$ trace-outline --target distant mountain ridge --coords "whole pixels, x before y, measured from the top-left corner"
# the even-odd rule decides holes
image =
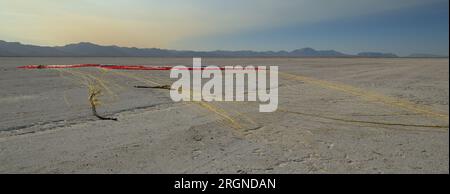
[[[195,56],[204,57],[268,57],[272,56],[287,57],[343,57],[348,55],[333,50],[321,51],[308,48],[298,49],[290,52],[284,51],[266,51],[260,52],[247,50],[237,51],[224,51],[220,50],[212,51],[195,51],[173,50],[154,48],[141,48],[129,47],[107,46],[102,46],[87,42],[82,42],[75,44],[70,44],[63,46],[57,46],[53,47],[43,46],[26,45],[16,42],[10,42],[0,41],[0,56],[46,56],[50,57],[55,56],[59,57],[64,56],[75,57],[73,56],[86,57],[93,56],[100,57],[191,57]]]
[[[8,42],[0,40],[0,57],[398,57],[397,55],[390,53],[377,53],[373,52],[367,53],[360,53],[357,55],[352,55],[346,54],[333,50],[317,50],[310,48],[304,48],[291,51],[253,51],[249,50],[231,51],[218,50],[214,51],[200,51],[178,50],[173,50],[154,48],[140,48],[130,47],[108,46],[102,46],[87,42],[82,42],[74,44],[70,44],[63,46],[56,46],[52,47],[48,46],[43,46],[27,45],[16,42]]]
[[[390,53],[371,52],[360,52],[362,53],[358,53],[357,56],[362,57],[366,57],[383,58],[394,58],[399,57],[396,54]]]
[[[432,54],[416,53],[414,53],[409,55],[406,57],[413,58],[444,58],[449,56],[447,56],[438,55]]]

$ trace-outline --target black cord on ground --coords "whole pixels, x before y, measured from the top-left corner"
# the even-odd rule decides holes
[[[159,89],[164,89],[171,90],[171,86],[169,85],[162,85],[160,86],[133,86],[136,88],[144,88]]]
[[[92,111],[94,115],[95,116],[101,120],[109,120],[118,121],[118,119],[117,118],[107,117],[100,116],[97,112],[96,107],[95,100],[96,102],[95,96],[99,94],[101,92],[97,91],[95,91],[91,93],[89,99],[91,106]]]

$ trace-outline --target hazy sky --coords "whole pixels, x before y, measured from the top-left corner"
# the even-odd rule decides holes
[[[61,45],[77,42],[91,42],[104,45],[112,45],[144,47],[156,47],[173,49],[210,50],[222,49],[231,50],[290,50],[306,47],[312,47],[318,49],[334,49],[352,54],[361,51],[373,51],[392,52],[402,55],[413,53],[428,53],[448,55],[449,30],[449,0],[226,0],[54,0],[0,0],[0,40],[13,41],[42,45]]]

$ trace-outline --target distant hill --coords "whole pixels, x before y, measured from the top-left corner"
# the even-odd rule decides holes
[[[415,58],[445,58],[449,56],[446,56],[441,55],[427,54],[419,53],[416,53],[412,54],[406,57]]]
[[[298,49],[291,52],[289,54],[296,56],[303,57],[315,56],[318,57],[340,57],[351,56],[346,54],[345,54],[332,50],[328,50],[318,51],[311,48],[305,48],[301,49]]]
[[[398,56],[396,54],[390,53],[371,52],[362,52],[357,54],[358,57],[363,57],[380,58],[397,58]]]
[[[334,50],[316,50],[312,48],[304,48],[291,51],[253,51],[249,50],[233,51],[215,50],[217,51],[200,51],[178,50],[173,50],[154,48],[140,48],[130,47],[108,46],[97,45],[89,42],[82,42],[74,44],[70,44],[63,46],[56,46],[52,47],[48,46],[39,46],[22,44],[18,42],[8,42],[0,40],[0,57],[84,57],[379,57],[388,58],[399,57],[392,53],[366,52],[359,53],[356,55],[345,54]],[[408,57],[442,57],[436,55],[418,54],[413,54]]]
[[[68,53],[64,53],[64,52],[53,47],[45,47],[30,45],[24,45],[20,43],[16,42],[9,42],[1,41],[0,39],[0,56],[67,56],[70,54]]]
[[[16,42],[10,42],[0,41],[0,56],[31,56],[29,57],[38,56],[48,57],[57,56],[65,56],[72,57],[76,56],[85,57],[91,56],[102,57],[191,57],[195,56],[202,57],[340,57],[351,56],[332,50],[328,50],[322,51],[309,48],[298,49],[290,52],[284,51],[264,51],[262,52],[246,50],[240,51],[223,51],[219,50],[215,51],[194,51],[172,50],[153,48],[139,48],[129,47],[107,46],[96,45],[92,43],[84,42],[62,46],[50,47],[42,46],[26,45]]]

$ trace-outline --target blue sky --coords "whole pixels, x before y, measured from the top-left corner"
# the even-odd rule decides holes
[[[226,1],[218,0],[97,0],[0,0],[0,22],[2,26],[0,33],[0,39],[8,41],[18,41],[31,44],[46,45],[61,45],[77,42],[91,42],[104,45],[111,45],[199,50],[290,50],[306,47],[321,49],[332,49],[351,54],[364,51],[392,52],[401,55],[407,55],[413,53],[424,53],[448,55],[449,0],[230,0]]]
[[[369,51],[392,52],[401,55],[408,55],[412,53],[430,53],[444,55],[448,55],[449,30],[449,16],[448,1],[443,1],[412,7],[405,9],[392,10],[379,13],[368,14],[316,22],[308,24],[298,24],[294,23],[272,28],[252,30],[223,35],[214,35],[207,37],[200,37],[197,39],[191,39],[184,42],[186,49],[195,44],[200,49],[208,50],[218,48],[227,50],[232,49],[275,50],[291,50],[304,47],[312,47],[318,49],[333,49],[348,53],[354,54],[358,52]]]

